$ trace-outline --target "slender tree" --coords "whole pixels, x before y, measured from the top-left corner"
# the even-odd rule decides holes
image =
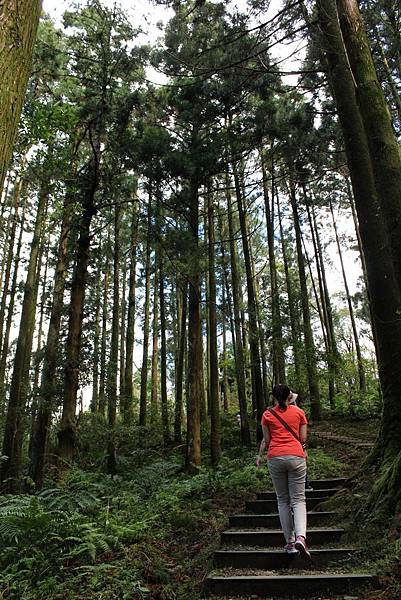
[[[220,430],[220,411],[219,388],[218,355],[217,344],[216,285],[215,260],[215,239],[214,204],[210,185],[207,194],[208,222],[208,272],[209,290],[208,305],[209,309],[208,313],[209,321],[209,373],[210,403],[211,437],[211,459],[213,466],[219,463],[221,453]]]
[[[320,394],[316,365],[316,356],[315,347],[312,330],[306,278],[304,259],[302,245],[302,235],[299,218],[296,195],[295,183],[290,179],[290,199],[292,210],[296,240],[297,256],[301,293],[301,297],[303,320],[303,329],[306,359],[306,367],[308,379],[308,385],[311,404],[311,419],[315,421],[319,420],[321,415]]]
[[[24,419],[28,388],[28,379],[34,330],[37,289],[35,284],[40,248],[41,236],[44,224],[50,187],[50,183],[46,178],[42,183],[39,195],[34,230],[31,245],[30,256],[25,284],[19,331],[15,356],[9,396],[3,442],[3,456],[8,458],[2,462],[0,473],[0,480],[3,487],[11,492],[20,490],[20,482],[21,455],[23,439]]]
[[[143,336],[142,361],[141,372],[140,403],[139,424],[143,426],[146,425],[147,417],[147,391],[149,336],[150,308],[150,288],[151,266],[151,237],[152,233],[151,225],[152,221],[151,202],[151,184],[149,181],[149,196],[147,214],[147,230],[145,258],[145,295],[143,313],[144,313]]]

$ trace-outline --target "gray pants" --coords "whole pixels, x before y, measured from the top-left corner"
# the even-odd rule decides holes
[[[305,491],[306,461],[304,458],[293,456],[281,456],[268,459],[268,466],[269,470],[277,496],[279,516],[282,529],[287,543],[294,542],[296,537],[300,535],[306,537],[306,524],[307,526]]]

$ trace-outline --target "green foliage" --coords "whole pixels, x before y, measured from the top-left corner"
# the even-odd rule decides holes
[[[317,448],[308,450],[308,472],[309,478],[335,477],[340,476],[344,471],[344,466],[341,461],[325,453],[322,449]]]
[[[22,597],[22,590],[43,579],[44,575],[57,577],[61,572],[79,562],[94,562],[99,553],[104,553],[119,547],[118,539],[109,531],[95,522],[90,521],[83,515],[77,512],[70,513],[60,510],[49,510],[39,497],[21,495],[16,497],[5,496],[0,499],[0,540],[3,550],[0,560],[0,586],[7,586],[16,597]]]
[[[61,487],[53,487],[42,490],[38,496],[43,502],[47,509],[51,511],[56,510],[68,512],[80,512],[85,514],[93,512],[98,507],[100,502],[99,493],[102,494],[102,488],[100,484],[89,480],[89,476],[82,478],[82,472],[73,470],[68,475],[68,485]]]

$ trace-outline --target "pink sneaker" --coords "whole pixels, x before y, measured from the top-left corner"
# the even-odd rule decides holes
[[[308,549],[306,544],[306,540],[304,536],[297,536],[294,546],[297,551],[299,551],[300,554],[304,559],[311,560],[311,555]]]
[[[290,542],[289,544],[288,542],[284,548],[284,549],[287,554],[298,554],[298,550],[295,547],[294,542]]]

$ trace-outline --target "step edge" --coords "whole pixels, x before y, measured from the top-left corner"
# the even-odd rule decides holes
[[[231,555],[235,556],[241,554],[246,555],[261,554],[269,556],[276,555],[285,556],[285,553],[281,550],[216,550],[213,555]],[[349,548],[346,547],[342,548],[329,548],[311,549],[310,551],[312,555],[322,555],[330,553],[341,553],[346,552],[352,553],[356,552],[360,550],[359,548]]]
[[[236,581],[243,580],[248,581],[252,580],[265,581],[277,581],[281,580],[288,581],[323,580],[340,580],[353,579],[357,580],[359,579],[376,580],[377,575],[366,573],[353,573],[351,574],[341,574],[309,575],[279,575],[275,576],[273,575],[269,576],[257,575],[223,576],[211,576],[206,579],[208,580],[231,581]]]
[[[243,513],[238,513],[240,514],[230,515],[229,519],[234,518],[241,517],[254,518],[255,516],[259,518],[262,517],[278,517],[280,513],[260,513],[256,515],[255,514]],[[326,515],[324,516],[331,515],[336,515],[340,514],[336,511],[307,511],[307,515],[309,516],[318,515]]]
[[[265,533],[272,534],[279,534],[277,533],[283,534],[282,529],[262,529],[262,528],[255,531],[255,529],[245,530],[224,530],[221,534],[237,535],[245,533],[246,534],[254,533],[257,534]],[[334,533],[332,532],[344,533],[346,529],[340,528],[323,528],[319,529],[311,528],[307,530],[307,534],[314,533]]]

